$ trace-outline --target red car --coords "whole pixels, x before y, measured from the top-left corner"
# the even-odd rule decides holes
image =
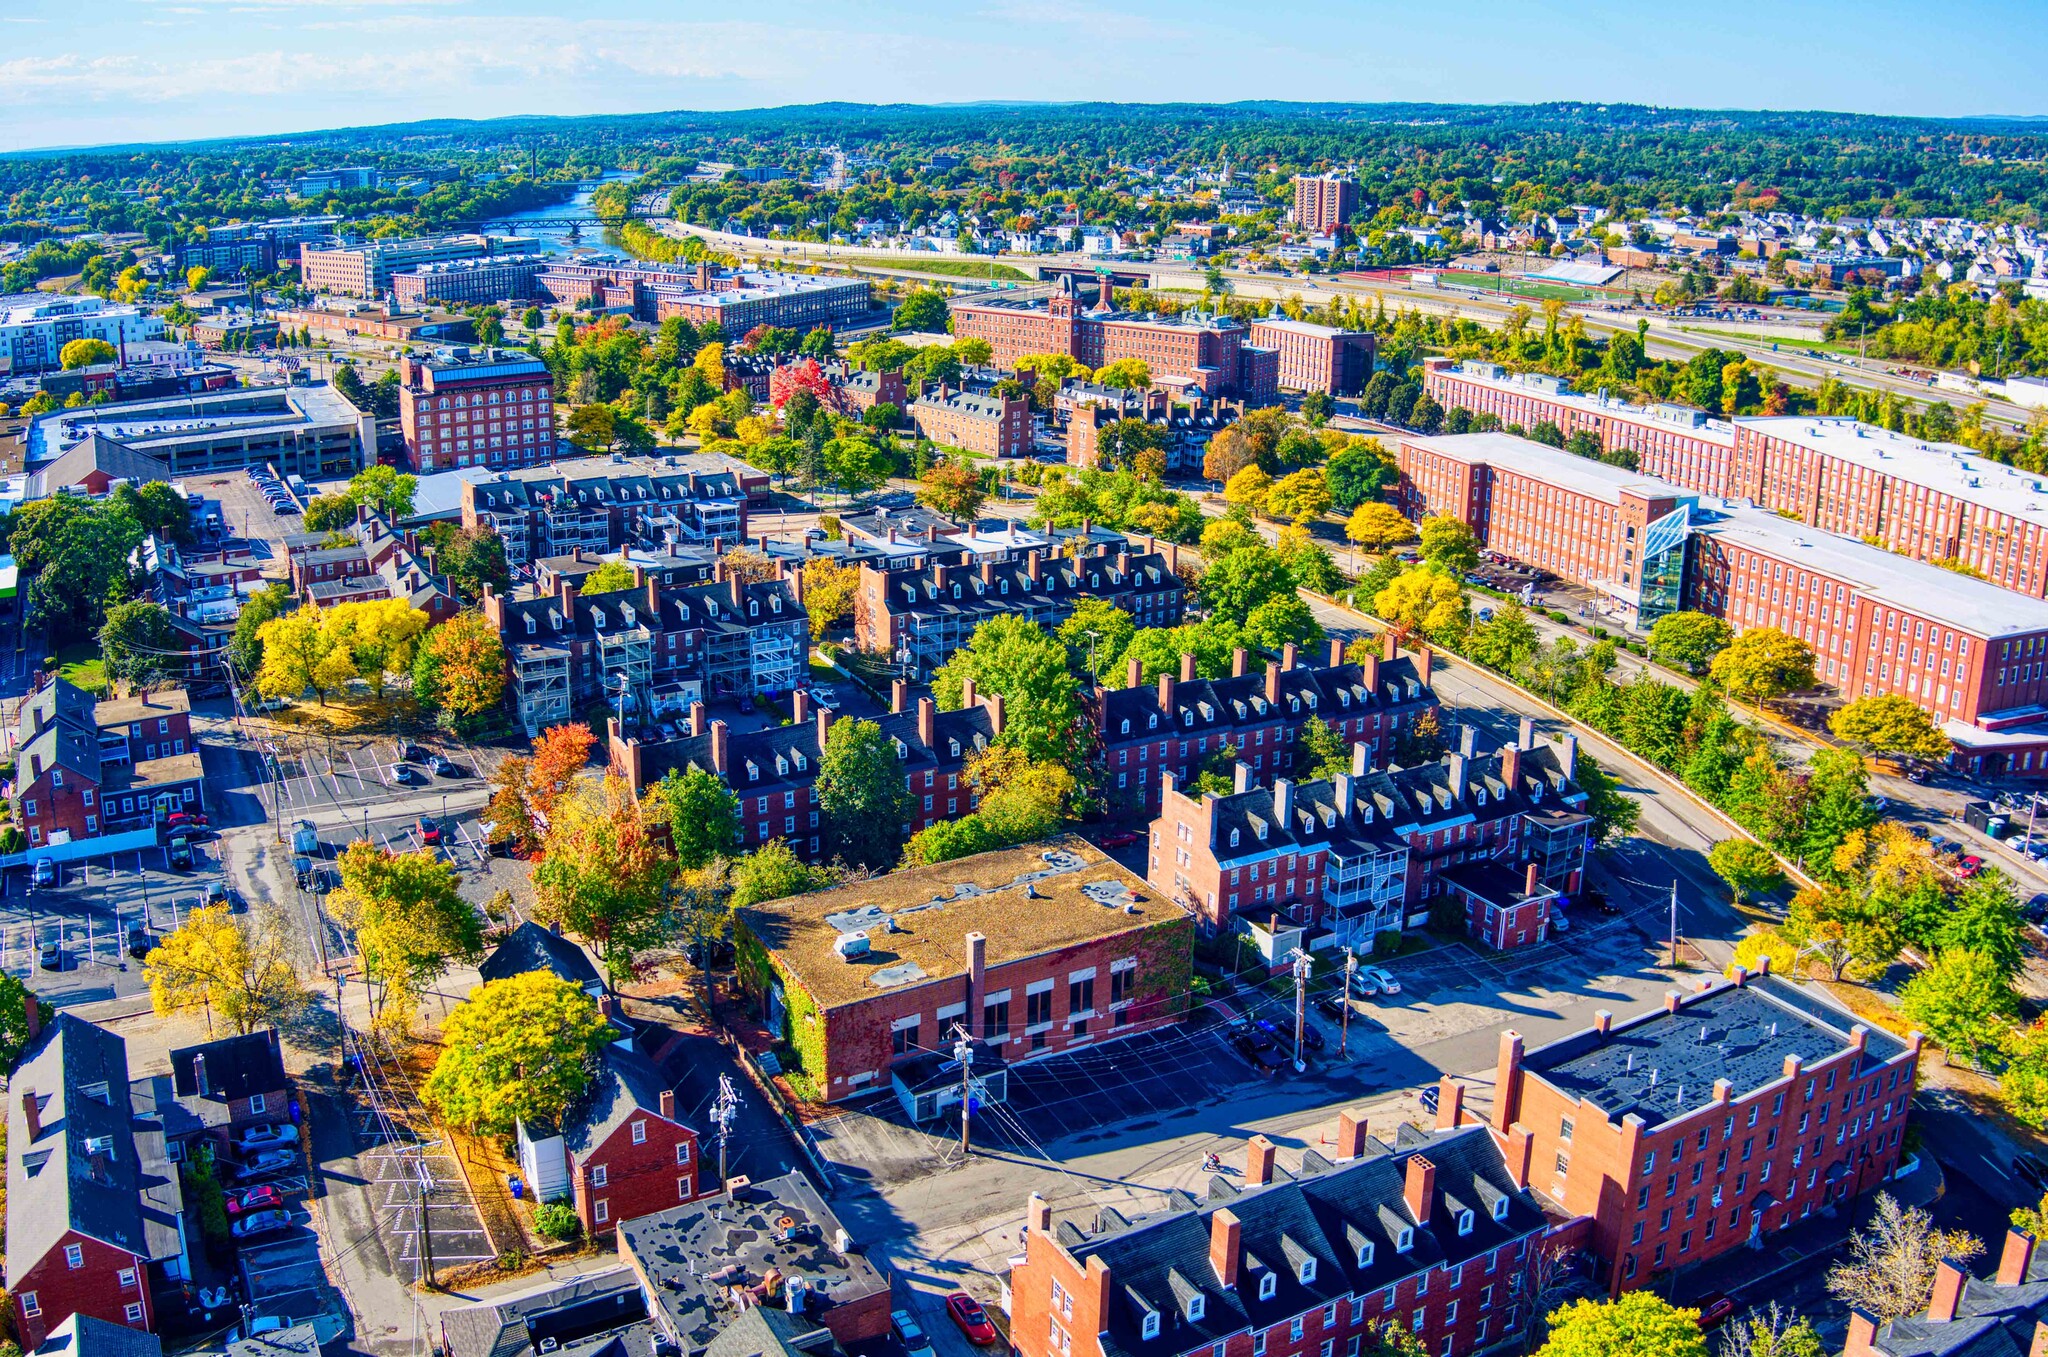
[[[996,1344],[998,1338],[997,1331],[988,1318],[982,1306],[964,1292],[953,1292],[944,1299],[948,1314],[972,1343],[984,1346]]]
[[[1100,845],[1105,848],[1116,848],[1126,846],[1138,842],[1142,837],[1138,832],[1127,830],[1120,830],[1102,835],[1099,840]]]
[[[282,1208],[284,1204],[283,1194],[276,1185],[264,1184],[226,1194],[225,1209],[230,1216],[237,1216],[260,1210]]]
[[[203,813],[178,811],[172,813],[167,817],[166,824],[173,826],[186,825],[203,826],[207,825],[207,818]]]
[[[420,816],[417,823],[417,833],[423,845],[432,846],[440,844],[443,836],[441,827],[432,817]]]
[[[1727,1321],[1734,1313],[1736,1305],[1733,1299],[1722,1293],[1713,1293],[1697,1302],[1699,1327],[1703,1330],[1711,1329]]]
[[[1980,857],[1973,855],[1966,855],[1961,858],[1953,874],[1960,879],[1969,879],[1979,874],[1983,867],[1983,862]]]

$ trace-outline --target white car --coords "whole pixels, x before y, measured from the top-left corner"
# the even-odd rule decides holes
[[[1362,968],[1358,973],[1360,977],[1370,979],[1379,989],[1382,994],[1393,995],[1401,993],[1400,983],[1392,974],[1383,968],[1367,966]]]
[[[891,1316],[893,1329],[897,1338],[910,1357],[935,1357],[934,1349],[929,1339],[915,1320],[906,1310],[894,1310]]]
[[[296,1145],[298,1137],[294,1127],[284,1124],[251,1127],[243,1131],[237,1138],[237,1148],[245,1152],[279,1146]]]

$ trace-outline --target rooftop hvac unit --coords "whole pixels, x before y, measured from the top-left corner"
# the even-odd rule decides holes
[[[865,933],[849,933],[840,937],[835,944],[835,950],[843,960],[850,961],[867,955],[870,950],[870,942]]]

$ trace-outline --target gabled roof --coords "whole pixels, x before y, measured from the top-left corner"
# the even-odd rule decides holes
[[[562,1131],[565,1148],[579,1156],[601,1147],[614,1132],[634,1118],[660,1118],[660,1095],[668,1086],[659,1069],[627,1039],[608,1044],[600,1054],[598,1068],[582,1100],[565,1114]]]
[[[169,482],[172,473],[168,463],[95,432],[69,448],[56,458],[44,464],[30,475],[29,498],[43,498],[64,488],[80,484],[96,471],[116,479],[126,478],[138,486],[154,481]]]
[[[635,1317],[645,1314],[644,1304],[632,1304],[640,1299],[638,1279],[629,1268],[621,1266],[560,1281],[549,1281],[529,1289],[481,1303],[452,1307],[441,1314],[441,1331],[448,1357],[524,1357],[531,1352],[528,1320],[573,1306],[617,1297],[626,1299],[621,1309]]]
[[[1214,1179],[1205,1204],[1179,1193],[1161,1214],[1129,1221],[1115,1211],[1102,1212],[1093,1233],[1063,1222],[1055,1235],[1083,1267],[1097,1256],[1110,1268],[1111,1293],[1102,1350],[1111,1357],[1163,1357],[1208,1347],[1248,1328],[1268,1327],[1323,1304],[1384,1288],[1427,1268],[1454,1265],[1546,1228],[1545,1214],[1530,1193],[1516,1187],[1486,1127],[1468,1127],[1406,1137],[1393,1148],[1368,1137],[1362,1158],[1333,1164],[1313,1149],[1304,1154],[1301,1175],[1243,1191],[1224,1179]],[[1241,1261],[1237,1286],[1222,1287],[1210,1260],[1213,1214],[1226,1207],[1240,1222]],[[1419,1153],[1434,1167],[1434,1187],[1425,1219],[1416,1220],[1404,1194],[1409,1161]],[[1143,1338],[1143,1319],[1149,1309],[1161,1317],[1157,1338]],[[1185,1300],[1198,1292],[1204,1299],[1202,1319],[1189,1321]],[[1272,1272],[1276,1286],[1271,1298],[1260,1299],[1262,1274]],[[1472,1211],[1470,1234],[1458,1233],[1463,1210]],[[1399,1248],[1402,1230],[1412,1231],[1410,1250]],[[1314,1260],[1311,1281],[1300,1280],[1306,1260]],[[1359,1261],[1369,1241],[1370,1262]]]
[[[150,1261],[175,1256],[183,1248],[176,1220],[183,1204],[178,1178],[167,1160],[160,1124],[137,1117],[131,1097],[125,1043],[118,1035],[62,1012],[31,1043],[10,1080],[8,1163],[7,1284],[10,1291],[71,1230]],[[24,1101],[36,1098],[40,1130],[31,1136]]]
[[[285,1088],[286,1079],[277,1032],[273,1027],[175,1050],[169,1053],[177,1097],[223,1101],[236,1100]],[[203,1071],[204,1087],[199,1082]]]
[[[478,967],[480,979],[488,982],[544,969],[579,989],[602,984],[602,979],[595,965],[580,945],[531,921],[523,921],[500,942]]]
[[[32,1357],[161,1357],[162,1347],[157,1336],[149,1332],[75,1312],[48,1333],[42,1344],[33,1350]]]

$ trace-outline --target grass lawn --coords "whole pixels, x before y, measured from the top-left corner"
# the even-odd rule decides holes
[[[1457,272],[1441,272],[1438,277],[1444,282],[1533,299],[1557,299],[1569,302],[1577,302],[1595,299],[1605,294],[1579,287],[1551,283],[1525,281],[1515,276]]]
[[[109,686],[98,645],[91,641],[81,641],[62,648],[56,655],[58,676],[88,692],[105,694]]]
[[[911,258],[832,256],[827,263],[901,270],[944,276],[990,280],[1031,281],[1030,275],[1015,267],[991,261],[950,257],[927,260]]]
[[[1854,355],[1857,350],[1856,344],[1823,340],[1818,337],[1788,337],[1731,331],[1697,326],[1683,325],[1676,327],[1681,332],[1757,344],[1774,343],[1786,350],[1814,349],[1845,355]]]

